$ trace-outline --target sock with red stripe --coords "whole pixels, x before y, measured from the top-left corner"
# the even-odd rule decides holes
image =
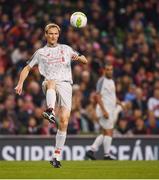
[[[56,142],[55,149],[53,157],[57,159],[59,162],[61,158],[61,155],[62,149],[65,143],[66,137],[66,132],[65,132],[58,130],[56,136]]]

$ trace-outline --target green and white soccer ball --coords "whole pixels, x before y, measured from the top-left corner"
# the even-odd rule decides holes
[[[81,12],[76,12],[72,14],[70,18],[70,23],[73,27],[80,28],[85,27],[87,24],[87,18],[85,14]]]

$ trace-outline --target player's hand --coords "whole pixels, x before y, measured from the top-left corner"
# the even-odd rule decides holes
[[[21,95],[23,87],[23,85],[22,84],[18,84],[15,88],[16,93],[20,95]]]
[[[72,60],[77,61],[79,58],[79,56],[75,54],[72,55]]]
[[[108,119],[109,117],[109,115],[107,111],[104,111],[103,114],[104,118]]]
[[[123,111],[127,111],[128,109],[127,104],[125,103],[121,103],[121,106]]]

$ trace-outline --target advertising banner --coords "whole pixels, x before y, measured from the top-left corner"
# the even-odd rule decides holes
[[[18,161],[23,160],[28,161],[30,160],[35,161],[44,160],[49,161],[51,157],[54,150],[55,138],[53,137],[47,137],[35,136],[27,137],[29,136],[12,137],[0,136],[0,160]],[[111,153],[119,160],[159,160],[159,138],[149,138],[139,137],[137,138],[114,138],[113,143],[111,149]],[[85,155],[86,151],[90,148],[90,146],[95,138],[96,137],[81,136],[83,137],[75,136],[68,136],[63,151],[62,160],[85,160]],[[100,148],[96,155],[97,159],[103,159],[104,154],[103,153],[103,144]]]

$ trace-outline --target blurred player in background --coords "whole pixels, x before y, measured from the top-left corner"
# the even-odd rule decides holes
[[[60,28],[57,24],[51,23],[45,27],[45,35],[47,42],[46,46],[37,50],[31,59],[28,63],[23,69],[20,76],[18,83],[15,89],[17,94],[21,95],[25,78],[26,79],[31,69],[34,65],[38,65],[39,71],[40,73],[45,79],[42,84],[42,88],[46,96],[46,100],[47,108],[43,114],[44,118],[48,119],[50,123],[55,123],[56,121],[54,110],[55,108],[55,103],[56,101],[59,108],[59,123],[58,130],[56,135],[56,139],[55,150],[51,161],[49,162],[56,168],[61,167],[60,158],[61,160],[61,152],[65,142],[68,123],[70,115],[72,100],[72,79],[71,64],[71,60],[78,61],[83,63],[87,63],[87,59],[82,55],[80,55],[67,45],[62,44],[58,44],[58,41],[60,33]]]
[[[92,159],[92,160],[96,160],[94,153],[97,151],[102,143],[104,147],[104,159],[107,160],[111,160],[116,159],[110,155],[110,148],[112,143],[113,129],[119,113],[123,109],[125,109],[125,105],[118,100],[116,96],[115,84],[112,78],[113,76],[113,68],[112,64],[108,63],[105,66],[105,73],[104,71],[105,76],[103,76],[98,80],[96,88],[97,93],[96,98],[97,102],[96,111],[97,116],[99,120],[99,124],[101,125],[102,130],[102,134],[99,135],[95,140],[91,146],[90,150],[86,152],[86,157]]]

